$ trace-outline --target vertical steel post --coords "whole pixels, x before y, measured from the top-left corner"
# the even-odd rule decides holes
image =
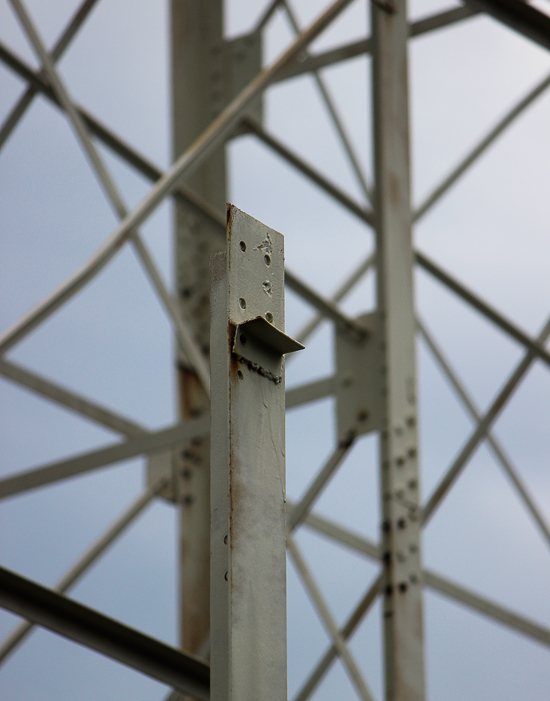
[[[222,0],[171,0],[173,157],[177,158],[202,132],[223,108],[223,87]],[[210,461],[208,440],[186,446],[176,458],[179,474],[179,491],[174,497],[180,501],[180,549],[181,645],[188,652],[199,653],[208,643],[209,630],[210,494]],[[212,231],[212,225],[206,217],[202,218],[179,202],[175,209],[175,253],[178,296],[183,315],[195,333],[195,338],[206,356],[209,352],[209,255],[219,248],[219,235]],[[224,212],[226,199],[225,150],[220,149],[185,183],[220,212]],[[180,354],[178,359],[180,414],[185,419],[198,416],[209,411],[209,402],[195,374]]]
[[[380,440],[380,471],[384,581],[384,636],[386,700],[391,701],[422,701],[424,696],[423,631],[419,506],[419,488],[415,353],[411,232],[409,127],[406,0],[393,0],[393,5],[371,4],[373,47],[372,63],[374,143],[376,192],[375,203],[377,245],[377,291],[382,333],[381,341],[383,362],[380,371],[385,378],[383,419]]]
[[[219,253],[212,259],[211,370],[211,508],[211,701],[287,701],[286,670],[286,573],[284,353],[300,349],[301,345],[284,334],[284,257],[282,236],[230,205],[228,213],[227,253]]]

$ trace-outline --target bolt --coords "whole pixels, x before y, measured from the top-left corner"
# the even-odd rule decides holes
[[[400,529],[404,529],[406,526],[406,522],[405,518],[399,518],[397,522],[397,527]]]
[[[183,503],[185,506],[189,506],[192,505],[195,500],[194,496],[192,495],[185,495],[183,498]]]
[[[401,582],[398,587],[400,592],[404,593],[405,592],[407,591],[408,586],[406,582]]]

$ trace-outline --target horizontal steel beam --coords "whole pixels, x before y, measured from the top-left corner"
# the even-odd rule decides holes
[[[146,433],[146,429],[98,404],[71,391],[49,380],[27,370],[9,361],[0,359],[0,375],[30,390],[103,426],[128,436],[135,436]]]
[[[336,377],[329,377],[287,389],[285,395],[285,399],[286,409],[290,409],[311,402],[325,398],[334,394],[336,390]]]
[[[468,6],[485,12],[506,25],[545,48],[550,50],[550,17],[523,0],[465,0]]]
[[[96,611],[6,569],[0,567],[0,606],[41,626],[126,665],[163,683],[183,691],[200,700],[208,701],[210,695],[209,666],[202,661],[125,625]]]
[[[550,354],[539,340],[534,340],[494,309],[460,283],[423,254],[417,251],[415,255],[416,262],[426,271],[467,302],[519,343],[548,365],[550,365]]]
[[[372,49],[372,40],[370,37],[322,53],[310,55],[296,63],[276,80],[281,81],[318,70],[352,58],[370,53]],[[461,7],[435,14],[412,23],[409,26],[409,37],[419,36],[433,30],[445,27],[478,14],[482,11],[471,7]]]
[[[170,428],[136,437],[124,442],[104,448],[23,472],[0,480],[0,499],[14,496],[38,487],[46,485],[78,475],[146,453],[153,452],[182,442],[186,442],[195,437],[204,437],[210,434],[210,416],[204,416]]]
[[[150,453],[190,440],[194,437],[206,437],[210,432],[209,415],[199,419],[191,420],[179,425],[153,433],[145,432],[133,435],[130,440],[22,472],[0,480],[0,500],[43,486],[69,478],[146,453]],[[286,394],[287,409],[332,395],[334,391],[334,378],[330,377],[288,390]]]

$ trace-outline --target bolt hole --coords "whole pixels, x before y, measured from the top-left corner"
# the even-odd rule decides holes
[[[245,242],[241,240],[239,244],[241,251],[246,251],[246,244]]]
[[[229,536],[225,535],[224,540],[224,544],[227,544],[228,542],[228,537]]]
[[[239,298],[239,304],[241,308],[242,309],[246,309],[246,300],[243,298]]]
[[[237,378],[238,376],[239,380],[242,380],[244,376],[243,377],[243,373],[239,370],[237,372]]]
[[[271,259],[270,255],[266,254],[264,256],[264,261],[267,266],[270,266],[271,264]]]
[[[271,312],[267,312],[265,316],[267,321],[271,323],[273,323],[274,318],[272,313]]]
[[[228,581],[228,571],[226,571],[224,575],[225,582],[226,581]]]
[[[240,340],[241,344],[245,345],[247,341],[247,337],[243,334],[240,335]]]

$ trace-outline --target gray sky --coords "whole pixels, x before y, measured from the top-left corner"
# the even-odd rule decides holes
[[[415,228],[417,246],[530,334],[536,335],[550,312],[549,92],[537,100]],[[8,327],[85,261],[113,229],[116,221],[63,114],[39,96],[0,154],[0,306],[2,330]],[[132,251],[127,247],[78,296],[9,353],[9,358],[154,429],[176,420],[171,328]],[[413,201],[418,205],[447,172],[511,106],[550,71],[550,55],[490,19],[477,17],[410,42]],[[550,627],[550,558],[547,547],[487,448],[481,447],[428,527],[424,539],[424,561],[428,567]],[[72,97],[162,168],[168,167],[170,154],[168,5],[150,0],[101,0],[59,65]],[[286,265],[328,296],[372,248],[372,232],[248,136],[229,145],[230,201],[285,235]],[[0,503],[1,564],[50,586],[140,492],[144,484],[141,458]],[[549,698],[550,651],[427,591],[425,602],[428,696],[430,700]],[[71,592],[76,599],[171,643],[176,643],[176,519],[172,507],[157,501]],[[159,684],[45,631],[37,631],[0,671],[0,699],[162,699],[167,691]],[[417,307],[481,410],[488,406],[522,355],[521,348],[420,271],[416,274]],[[2,380],[1,475],[6,475],[117,441],[117,437]],[[306,76],[271,88],[265,100],[267,127],[355,198],[361,196],[310,78]],[[550,521],[550,373],[537,362],[494,429],[546,519]],[[426,499],[470,434],[473,426],[421,341],[418,346],[422,492]],[[378,528],[376,439],[362,438],[315,509],[376,541]],[[304,530],[297,538],[339,623],[344,621],[376,573],[374,566]],[[333,406],[329,400],[287,414],[288,496],[298,498],[334,445]],[[366,172],[371,173],[369,60],[359,58],[323,71]],[[289,564],[289,696],[296,692],[329,641]],[[380,611],[375,605],[350,645],[377,699],[381,699]],[[287,386],[328,374],[333,366],[331,328],[324,326],[287,371]],[[367,4],[357,0],[312,47],[316,51],[367,36]],[[170,204],[164,204],[142,229],[166,280],[172,280]],[[48,47],[52,45],[78,4],[72,0],[26,3]],[[130,208],[137,204],[150,185],[99,147]],[[5,0],[0,0],[0,40],[34,66],[38,65]],[[251,29],[260,13],[259,2],[230,2],[226,14],[227,34],[233,37]],[[356,697],[342,667],[336,663],[315,697],[320,700]],[[265,62],[270,63],[292,39],[283,13],[276,15],[265,37]],[[0,69],[0,120],[6,116],[25,85],[2,65]],[[342,305],[352,315],[374,308],[372,273]],[[287,296],[287,331],[293,335],[312,312],[290,292]],[[419,0],[409,5],[412,19],[453,6],[446,2]],[[296,0],[294,4],[303,27],[321,12],[320,2]],[[0,611],[0,635],[7,635],[17,619]]]

